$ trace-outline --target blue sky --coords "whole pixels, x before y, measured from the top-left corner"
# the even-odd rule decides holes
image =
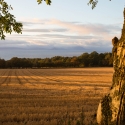
[[[9,59],[13,57],[39,58],[42,58],[56,56],[76,56],[81,54],[85,52],[89,52],[96,51],[100,53],[103,52],[111,52],[112,47],[111,43],[112,37],[116,36],[120,38],[121,31],[124,19],[123,18],[123,11],[125,4],[124,0],[111,0],[113,1],[105,0],[99,0],[97,7],[92,11],[91,6],[87,6],[88,0],[78,0],[80,1],[72,0],[52,0],[51,6],[47,6],[44,1],[41,5],[37,4],[36,0],[23,0],[19,1],[15,0],[6,0],[13,8],[12,14],[14,14],[17,20],[23,23],[23,34],[18,34],[14,33],[10,35],[8,33],[6,36],[6,40],[1,40],[0,43],[1,44],[0,49],[0,58]]]

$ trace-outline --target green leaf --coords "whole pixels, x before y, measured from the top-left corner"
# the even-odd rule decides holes
[[[47,5],[51,5],[51,0],[43,0],[45,1]],[[41,4],[42,2],[42,0],[37,0],[38,4]]]
[[[38,4],[41,4],[42,2],[42,0],[37,0]]]
[[[51,5],[51,0],[43,0],[47,2],[46,3],[47,5]]]
[[[3,39],[4,41],[5,37],[5,33],[10,33],[10,35],[13,31],[17,33],[22,33],[22,29],[23,27],[22,23],[16,21],[14,15],[10,14],[9,11],[13,9],[12,7],[7,4],[4,0],[0,0],[0,35],[1,41]]]

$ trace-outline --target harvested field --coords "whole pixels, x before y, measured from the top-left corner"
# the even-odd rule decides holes
[[[96,123],[96,112],[99,101],[110,89],[113,71],[113,68],[73,68],[69,69],[0,69],[0,125],[58,125],[82,125],[82,121],[86,125],[91,125]]]

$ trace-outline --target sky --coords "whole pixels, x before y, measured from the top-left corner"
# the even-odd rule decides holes
[[[124,22],[123,12],[125,5],[125,0],[111,0],[113,1],[105,0],[99,0],[96,8],[92,10],[91,5],[88,5],[89,0],[52,0],[51,6],[48,6],[43,0],[42,4],[38,5],[37,0],[4,0],[14,8],[10,11],[15,17],[17,21],[23,23],[23,29],[22,34],[13,33],[11,34],[6,34],[6,40],[0,40],[0,58],[7,60],[13,57],[26,58],[43,58],[57,56],[65,56],[63,57],[70,56],[68,57],[74,56],[78,56],[85,52],[92,53],[90,52],[97,51],[98,53],[111,52],[112,50],[112,46],[111,42],[114,36],[120,38],[121,34],[121,30]]]

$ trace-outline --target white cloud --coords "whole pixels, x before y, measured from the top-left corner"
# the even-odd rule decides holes
[[[32,19],[34,20],[27,20],[24,22],[22,21],[24,25],[23,34],[17,34],[13,33],[12,35],[7,35],[7,37],[5,41],[0,41],[1,46],[0,48],[9,48],[11,49],[12,47],[19,48],[34,50],[49,49],[54,50],[54,49],[58,50],[58,51],[62,49],[62,50],[67,49],[75,51],[79,51],[85,50],[90,52],[95,50],[96,51],[111,51],[112,45],[111,46],[111,41],[114,36],[116,36],[120,37],[121,31],[121,29],[119,25],[113,24],[109,25],[99,24],[95,24],[89,23],[85,24],[78,22],[67,22],[54,19],[46,20]],[[52,53],[49,54],[52,55]]]

